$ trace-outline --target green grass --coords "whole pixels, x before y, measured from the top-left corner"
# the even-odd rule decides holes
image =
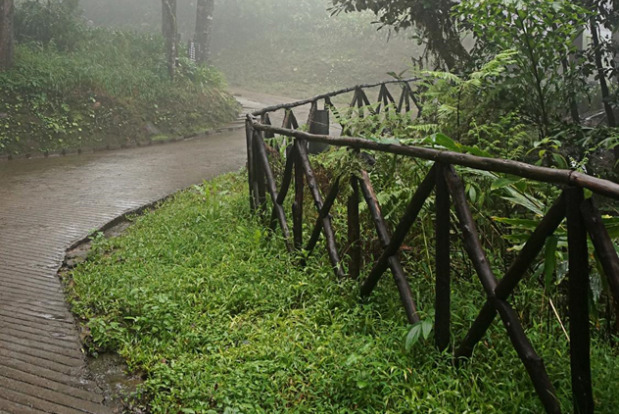
[[[56,152],[66,149],[81,149],[104,147],[108,145],[130,145],[147,141],[154,135],[182,136],[198,133],[234,119],[238,110],[237,103],[225,92],[226,84],[221,73],[213,68],[199,67],[186,59],[181,59],[177,76],[173,82],[167,72],[161,39],[153,35],[82,28],[74,35],[80,39],[72,50],[61,50],[52,44],[44,46],[34,43],[24,43],[17,46],[14,68],[0,73],[0,154],[30,154]]]
[[[325,257],[314,255],[305,267],[298,266],[277,236],[269,236],[260,222],[250,215],[244,175],[228,175],[176,195],[155,211],[134,219],[134,225],[121,237],[112,239],[96,238],[91,259],[73,272],[70,294],[73,310],[90,327],[92,352],[115,351],[127,359],[130,369],[143,374],[145,381],[139,394],[152,413],[262,413],[540,413],[542,408],[525,371],[500,324],[496,322],[477,349],[470,363],[455,369],[449,354],[436,352],[431,340],[418,342],[407,352],[404,342],[408,329],[392,280],[386,276],[368,303],[360,303],[356,282],[336,281]],[[568,346],[556,321],[538,310],[542,295],[524,285],[518,294],[515,306],[526,321],[527,334],[543,357],[565,411],[571,411]],[[594,393],[598,413],[612,413],[619,401],[616,389],[619,379],[619,359],[608,343],[594,337],[592,351]],[[453,283],[454,338],[462,338],[483,302],[479,283],[466,276],[458,276]],[[430,318],[433,299],[432,277],[415,269],[414,261],[409,267],[411,284],[424,317]]]

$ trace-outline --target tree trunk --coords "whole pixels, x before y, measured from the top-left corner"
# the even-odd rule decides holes
[[[196,22],[194,39],[196,48],[196,61],[201,64],[208,64],[210,60],[210,46],[212,29],[212,25],[214,9],[214,0],[197,0]]]
[[[178,35],[176,13],[177,0],[162,0],[162,33],[165,40],[165,47],[166,55],[170,77],[174,80],[176,66],[176,62],[178,55]]]
[[[12,66],[13,60],[13,21],[14,5],[13,0],[0,0],[0,70],[6,69]]]

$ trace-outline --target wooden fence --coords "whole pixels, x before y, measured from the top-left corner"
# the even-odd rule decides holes
[[[344,93],[355,92],[351,106],[366,108],[370,103],[365,90],[379,87],[378,105],[371,107],[375,113],[384,110],[422,110],[410,85],[414,79],[353,87],[297,102],[268,107],[247,116],[246,124],[250,201],[253,210],[265,214],[270,200],[272,210],[270,224],[274,231],[279,224],[288,251],[304,249],[308,253],[314,250],[322,232],[325,238],[327,252],[336,276],[358,278],[361,273],[361,257],[359,205],[361,197],[365,200],[383,251],[361,284],[361,295],[369,296],[386,270],[390,269],[409,323],[420,321],[414,299],[398,254],[406,236],[421,210],[426,199],[435,191],[435,246],[436,288],[435,311],[435,346],[442,351],[449,347],[451,310],[450,299],[450,209],[453,204],[466,253],[471,261],[487,296],[486,302],[467,334],[455,351],[455,359],[471,357],[475,345],[482,339],[497,313],[502,321],[513,346],[525,367],[547,413],[560,413],[560,405],[542,360],[528,339],[517,314],[507,300],[543,247],[547,238],[567,218],[569,272],[568,294],[571,377],[575,413],[590,413],[594,412],[590,364],[590,341],[588,299],[589,286],[587,232],[591,238],[615,300],[619,304],[619,260],[611,239],[592,200],[584,197],[584,189],[615,200],[619,199],[619,184],[573,171],[547,168],[509,160],[480,157],[462,153],[373,141],[354,137],[318,135],[299,130],[294,110],[304,105],[311,105],[307,125],[312,125],[320,102],[337,114],[331,98]],[[502,278],[498,279],[489,265],[467,199],[463,183],[453,166],[463,166],[479,170],[503,173],[559,186],[563,191],[532,233]],[[432,168],[418,187],[393,232],[388,227],[367,172],[349,180],[335,179],[324,199],[308,156],[308,142],[348,148],[354,151],[371,150],[434,161]],[[347,232],[348,271],[347,275],[336,242],[330,211],[340,190],[348,184],[352,189],[347,204]],[[279,190],[270,164],[264,139],[276,134],[291,139]],[[318,215],[308,242],[303,246],[303,231],[304,192],[306,184]],[[294,181],[294,191],[292,205],[292,235],[284,205]],[[271,126],[270,115],[277,111],[284,111],[282,127]],[[402,92],[397,102],[388,88],[388,84],[399,84]]]

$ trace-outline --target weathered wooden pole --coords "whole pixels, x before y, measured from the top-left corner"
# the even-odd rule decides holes
[[[300,250],[302,249],[303,241],[303,218],[304,196],[304,171],[301,162],[296,143],[295,142],[292,153],[294,161],[295,191],[295,197],[292,205],[293,225],[293,236],[295,249]]]
[[[315,223],[310,239],[305,249],[307,257],[311,254],[319,239],[321,231],[323,228],[323,219],[328,216],[333,205],[339,192],[340,179],[338,178],[333,185],[326,198],[321,208],[318,212],[318,216]]]
[[[255,186],[257,191],[257,204],[259,212],[264,216],[266,213],[266,179],[265,170],[262,163],[259,158],[259,146],[262,141],[261,136],[259,131],[254,131],[253,145]]]
[[[380,208],[376,195],[373,190],[368,173],[362,170],[362,177],[359,181],[362,193],[366,201],[382,246],[385,250],[390,245],[391,237]],[[404,307],[407,318],[409,323],[413,324],[420,321],[417,310],[416,304],[412,296],[410,286],[398,257],[394,255],[389,257],[387,261],[399,292],[401,301]]]
[[[290,243],[290,234],[283,207],[278,202],[278,194],[276,188],[276,182],[269,164],[268,157],[265,149],[265,145],[261,136],[257,135],[256,139],[257,155],[265,176],[267,188],[273,203],[273,214],[279,222],[283,234],[286,247],[289,252],[292,252],[292,246]],[[274,222],[273,218],[271,221]]]
[[[545,244],[547,237],[551,235],[561,223],[565,216],[565,196],[562,194],[549,210],[533,232],[509,268],[505,275],[500,281],[495,290],[495,294],[499,299],[504,300],[510,295],[516,286],[525,275],[527,270],[533,261],[537,256]],[[455,358],[468,358],[472,355],[474,347],[482,338],[494,319],[496,313],[495,309],[490,300],[488,300],[482,309],[463,341],[455,353]]]
[[[298,139],[295,143],[297,153],[307,181],[307,185],[311,195],[314,200],[314,204],[317,212],[320,213],[323,207],[323,202],[314,173],[311,167],[307,153],[306,142]],[[326,242],[328,255],[332,264],[333,270],[338,278],[343,278],[345,275],[336,245],[334,232],[330,216],[327,215],[321,219],[322,221],[322,229]]]
[[[572,390],[574,402],[574,411],[578,414],[584,414],[593,413],[594,409],[591,380],[590,358],[589,306],[588,301],[590,288],[589,281],[587,237],[585,225],[580,209],[584,199],[583,189],[579,188],[571,188],[566,190],[567,200],[567,207],[566,212],[568,232],[568,248],[569,262],[568,285],[569,328],[570,338],[570,355]]]
[[[449,347],[450,339],[450,323],[451,319],[450,304],[450,201],[448,188],[444,178],[445,170],[444,164],[439,164],[436,170],[436,196],[435,200],[436,210],[435,229],[436,227],[436,252],[435,256],[436,278],[435,319],[435,344],[438,350],[443,351]]]
[[[619,305],[619,259],[611,239],[603,223],[599,212],[591,199],[584,201],[580,208],[588,231],[609,284],[615,302]]]
[[[515,312],[509,303],[495,296],[495,292],[498,282],[489,264],[480,242],[477,229],[470,210],[462,182],[452,167],[445,169],[445,179],[451,195],[458,219],[458,223],[463,236],[463,244],[490,301],[501,317],[511,341],[531,379],[535,389],[547,413],[559,414],[561,411],[554,387],[550,381],[542,359],[535,351],[527,337]]]
[[[359,215],[359,188],[358,179],[354,176],[350,178],[351,193],[348,199],[347,206],[347,218],[348,240],[348,247],[350,260],[349,265],[349,276],[353,279],[358,279],[361,269],[361,261],[362,257],[361,252],[360,222]]]
[[[247,156],[247,160],[248,180],[249,190],[250,206],[252,211],[255,211],[257,207],[257,193],[254,185],[255,181],[253,148],[254,148],[253,142],[253,138],[254,132],[252,124],[251,116],[247,114],[246,125],[246,134]]]
[[[574,171],[535,166],[527,163],[517,161],[476,156],[468,154],[422,147],[411,146],[388,142],[379,142],[361,138],[314,135],[298,130],[292,131],[255,123],[254,128],[260,130],[270,130],[275,133],[303,139],[309,142],[323,142],[332,146],[371,150],[403,155],[421,159],[439,161],[448,164],[463,166],[485,171],[510,174],[538,181],[563,185],[569,184],[589,189],[601,195],[619,200],[619,184],[611,181],[598,178]]]
[[[378,281],[389,265],[389,259],[396,256],[400,247],[422,208],[425,201],[429,196],[435,185],[436,179],[436,168],[433,167],[417,189],[410,201],[388,244],[379,258],[361,287],[361,295],[366,297],[370,295]]]

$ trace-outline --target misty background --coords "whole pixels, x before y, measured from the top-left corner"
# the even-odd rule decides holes
[[[411,68],[411,57],[418,56],[422,49],[409,33],[393,33],[386,29],[378,30],[372,14],[358,12],[332,16],[328,9],[331,5],[330,0],[216,0],[212,43],[212,63],[224,73],[230,86],[300,97],[361,83],[389,78],[388,72],[400,73]],[[92,25],[122,28],[159,34],[161,30],[161,0],[80,0],[80,7],[83,11],[83,18]],[[178,0],[177,11],[182,53],[186,53],[187,45],[194,33],[196,4],[195,0]]]

